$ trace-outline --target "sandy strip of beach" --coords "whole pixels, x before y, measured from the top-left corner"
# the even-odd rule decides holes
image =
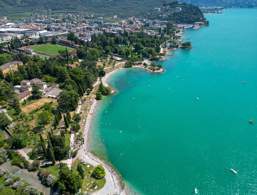
[[[106,172],[106,182],[105,186],[101,189],[97,191],[92,193],[92,194],[99,195],[126,195],[127,193],[122,182],[122,178],[118,175],[114,169],[104,161],[100,159],[89,151],[89,134],[92,123],[92,120],[94,116],[94,113],[98,104],[96,100],[95,99],[91,99],[92,103],[89,111],[86,118],[86,122],[85,127],[83,133],[84,140],[84,144],[81,146],[77,157],[81,159],[82,161],[93,165],[94,166],[99,165],[99,164],[103,166]],[[116,69],[106,74],[102,79],[103,84],[109,86],[107,83],[108,78],[112,75],[117,71],[120,69]],[[96,86],[100,83],[99,79],[95,84],[94,86]]]
[[[77,157],[81,159],[81,161],[91,164],[94,166],[101,164],[105,169],[106,173],[106,182],[105,186],[101,189],[95,192],[94,192],[90,194],[99,195],[124,195],[131,194],[124,184],[123,185],[122,179],[112,167],[106,162],[100,159],[96,156],[90,152],[89,145],[89,136],[92,123],[92,120],[94,116],[97,105],[98,107],[98,103],[95,99],[91,99],[90,102],[90,108],[88,113],[86,117],[86,120],[84,129],[83,133],[84,143],[79,149]],[[108,83],[108,79],[119,70],[124,69],[122,66],[118,66],[113,70],[106,74],[102,79],[103,86],[104,85],[110,87]],[[94,88],[100,84],[100,79],[98,79],[98,81],[94,84]],[[125,65],[121,63],[120,63],[120,65]],[[131,67],[134,68],[139,68],[137,67]]]

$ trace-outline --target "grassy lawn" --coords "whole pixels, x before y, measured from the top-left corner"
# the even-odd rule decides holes
[[[45,44],[40,44],[31,46],[31,47],[35,53],[41,54],[49,56],[57,56],[59,53],[59,51],[65,51],[66,49],[67,48],[69,52],[70,51],[74,49],[68,47],[63,46],[56,44],[52,44],[49,43]]]
[[[21,111],[27,114],[33,112],[31,111],[37,110],[44,106],[45,104],[53,102],[56,102],[56,100],[49,98],[40,98],[42,99],[35,100],[30,102],[23,106],[22,106],[21,110],[23,110]]]
[[[92,192],[96,191],[100,189],[104,186],[106,182],[105,178],[97,180],[92,177],[91,176],[92,173],[95,167],[89,164],[85,163],[83,165],[85,172],[85,177],[83,178],[81,190],[83,191],[81,192]],[[77,169],[77,164],[78,166],[79,161],[75,161],[72,166],[73,169]]]
[[[9,54],[5,53],[0,53],[0,65],[7,63],[10,61],[12,61],[13,57]]]
[[[47,172],[56,177],[57,179],[58,177],[59,171],[59,167],[57,165],[53,165],[55,166],[51,166],[46,168],[41,168],[42,170]]]
[[[16,195],[15,189],[14,191],[12,188],[8,187],[4,187],[0,190],[0,194],[5,195]]]

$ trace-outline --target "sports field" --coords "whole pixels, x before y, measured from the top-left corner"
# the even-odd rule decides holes
[[[49,56],[52,57],[52,56],[56,56],[58,55],[60,51],[64,51],[67,47],[68,51],[70,51],[73,49],[71,48],[56,44],[52,44],[48,43],[46,44],[40,44],[31,46],[31,47],[35,53],[36,53]]]

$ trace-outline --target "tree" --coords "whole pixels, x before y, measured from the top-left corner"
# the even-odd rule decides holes
[[[100,91],[98,90],[96,94],[96,100],[102,100],[102,95]]]
[[[59,108],[60,112],[65,113],[71,112],[75,110],[78,104],[79,98],[78,94],[73,90],[68,90],[70,91],[65,90],[63,91],[62,91],[58,100],[58,110]]]
[[[65,60],[66,64],[69,64],[70,58],[69,52],[67,48],[64,49],[66,50],[60,51],[59,52],[60,58],[64,60]]]
[[[66,158],[68,156],[69,152],[69,145],[66,145],[65,140],[65,136],[59,135],[51,135],[49,134],[48,138],[48,142],[51,144],[48,144],[48,150],[52,151],[56,160],[62,160]]]
[[[16,37],[12,39],[10,43],[10,48],[13,49],[17,49],[21,47],[22,45],[22,44],[21,40]]]
[[[53,163],[54,165],[55,163],[56,158],[55,160],[55,158],[54,149],[52,145],[51,139],[51,135],[52,134],[48,133],[48,146],[47,150],[48,154],[48,158],[50,158],[50,159]]]
[[[80,126],[79,123],[75,122],[74,121],[71,125],[71,130],[77,132],[80,130]]]
[[[1,112],[0,115],[0,129],[5,130],[11,123],[10,119],[7,117],[5,113]]]
[[[105,96],[111,95],[110,94],[111,92],[109,88],[104,86],[101,80],[99,87],[99,89],[98,89],[101,94]]]
[[[45,142],[41,134],[39,134],[40,138],[40,144],[44,153],[45,156],[47,156],[47,150],[45,144]]]
[[[56,44],[57,42],[57,40],[55,36],[53,38],[52,36],[51,42],[52,44]]]
[[[95,167],[93,171],[91,176],[96,179],[103,179],[105,176],[105,171],[103,167],[99,165],[100,166]]]
[[[74,121],[78,123],[81,121],[81,116],[78,114],[74,114],[73,118],[73,122]]]
[[[12,55],[11,55],[7,53],[4,53],[0,55],[0,65],[1,65],[8,62],[12,61],[13,58]]]
[[[78,38],[73,32],[69,32],[67,35],[67,39],[76,43],[80,40]]]
[[[79,162],[77,167],[77,171],[78,171],[82,179],[83,177],[84,179],[85,173],[86,171],[82,162]]]
[[[66,90],[71,91],[69,90],[73,90],[77,92],[79,91],[78,86],[75,81],[69,78],[70,79],[65,80],[65,81],[61,87]]]
[[[99,73],[99,77],[104,77],[106,73],[105,72],[103,68],[100,68],[98,72]]]
[[[0,80],[0,105],[8,106],[15,109],[15,110],[18,114],[20,111],[20,106],[16,95],[13,89],[9,83],[4,80]]]
[[[11,140],[11,147],[14,149],[20,149],[26,147],[26,139],[23,138],[25,137],[20,135],[16,135],[12,137]]]
[[[77,170],[69,170],[69,169],[66,164],[62,164],[60,165],[59,178],[57,184],[62,193],[69,192],[67,193],[73,194],[77,193],[81,187],[82,183],[82,179]]]
[[[54,120],[53,125],[55,129],[57,127],[59,123],[62,118],[62,116],[60,112],[58,111],[60,110],[55,110],[54,113]]]
[[[50,123],[50,122],[52,118],[51,113],[48,111],[44,111],[42,112],[38,115],[37,122],[39,127],[43,127]]]
[[[42,91],[40,91],[40,89],[37,85],[33,85],[32,88],[32,99],[40,99],[42,96]]]

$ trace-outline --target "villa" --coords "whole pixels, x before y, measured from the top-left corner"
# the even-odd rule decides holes
[[[17,71],[19,66],[22,66],[23,64],[23,62],[19,61],[14,61],[7,63],[0,66],[0,70],[1,70],[4,76],[5,76],[11,71]]]

